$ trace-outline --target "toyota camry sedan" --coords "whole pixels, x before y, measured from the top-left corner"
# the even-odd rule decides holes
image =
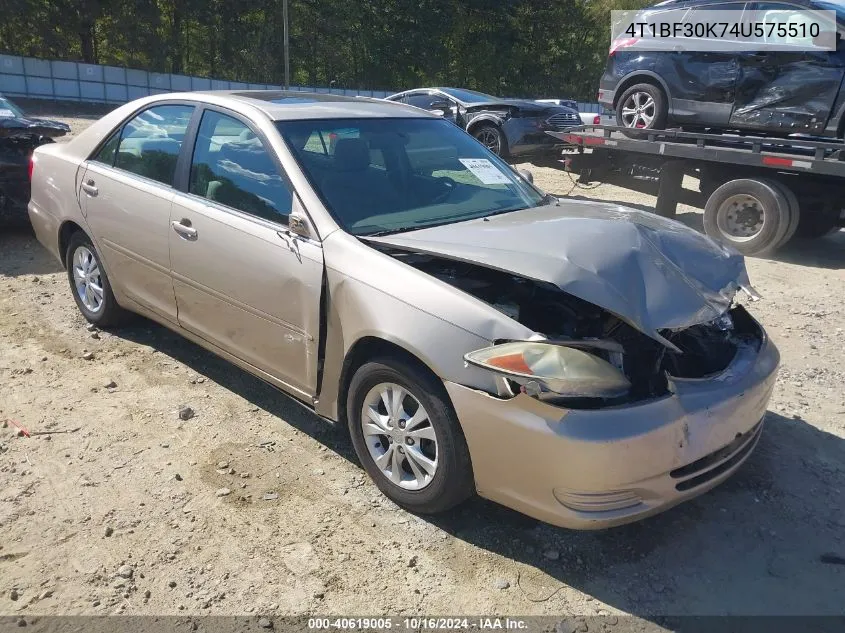
[[[319,416],[347,425],[357,456],[377,486],[395,503],[420,514],[446,511],[475,493],[558,526],[583,529],[615,526],[658,512],[722,483],[747,459],[759,439],[780,358],[758,322],[736,301],[740,292],[753,296],[742,257],[681,224],[615,205],[561,200],[542,192],[470,135],[441,117],[407,105],[378,100],[277,92],[159,94],[121,106],[66,144],[42,145],[33,154],[30,216],[39,240],[66,267],[71,293],[84,318],[102,328],[119,324],[128,313],[137,313],[161,323],[312,407]]]

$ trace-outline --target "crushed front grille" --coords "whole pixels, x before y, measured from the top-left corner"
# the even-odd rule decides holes
[[[558,113],[553,115],[547,120],[547,124],[558,129],[563,129],[581,124],[581,120],[579,115],[574,113]]]

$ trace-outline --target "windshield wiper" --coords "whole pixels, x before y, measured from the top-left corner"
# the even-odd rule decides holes
[[[465,214],[461,214],[447,218],[440,222],[423,223],[416,225],[387,230],[379,231],[374,233],[360,234],[363,237],[379,237],[399,233],[438,227],[465,221],[474,220],[490,217],[502,214],[525,210],[530,207],[519,206],[518,207],[506,208],[488,212],[483,214],[477,214],[477,212],[470,212]]]
[[[359,234],[360,237],[378,237],[390,235],[415,230],[422,227],[418,227],[412,226],[410,227],[404,227],[396,229],[385,230],[379,231],[373,233]]]

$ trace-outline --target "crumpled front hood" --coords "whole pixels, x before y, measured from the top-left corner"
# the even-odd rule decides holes
[[[653,338],[666,343],[657,330],[682,328],[714,319],[728,309],[739,287],[751,291],[743,257],[684,225],[655,215],[610,204],[562,200],[559,206],[546,206],[448,225],[369,239],[401,248],[480,264],[558,286],[562,290],[607,310]]]

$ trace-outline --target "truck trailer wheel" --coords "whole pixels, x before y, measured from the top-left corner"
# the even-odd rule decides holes
[[[777,180],[769,179],[765,179],[766,182],[781,192],[785,196],[788,206],[789,222],[785,233],[776,248],[779,248],[787,244],[795,235],[798,228],[801,217],[800,205],[797,197],[786,183]]]
[[[764,179],[737,179],[726,183],[716,189],[706,202],[704,214],[704,230],[710,237],[729,245],[745,255],[760,255],[770,253],[780,246],[790,227],[791,216],[789,200],[779,187]]]

